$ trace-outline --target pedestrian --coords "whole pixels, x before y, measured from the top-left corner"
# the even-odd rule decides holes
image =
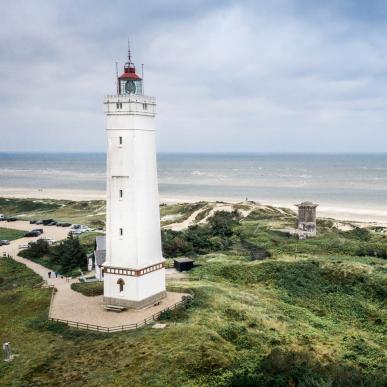
[[[9,361],[12,360],[12,353],[11,349],[10,344],[9,342],[5,342],[3,345],[3,349],[4,359],[5,361]]]
[[[55,277],[58,278],[58,274],[59,273],[55,272]]]
[[[48,278],[51,278],[51,272],[49,270],[48,274]]]

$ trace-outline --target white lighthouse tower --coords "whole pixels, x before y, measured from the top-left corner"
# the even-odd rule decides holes
[[[156,105],[155,98],[143,95],[143,80],[136,73],[129,49],[128,60],[124,67],[124,72],[117,80],[117,95],[106,96],[104,100],[105,112],[107,116],[107,137],[108,141],[107,160],[107,208],[106,231],[106,261],[104,265],[104,304],[117,305],[133,308],[141,308],[155,303],[166,296],[164,260],[161,247],[159,201],[157,177],[154,118]]]

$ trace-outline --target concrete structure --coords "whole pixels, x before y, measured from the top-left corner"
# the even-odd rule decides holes
[[[302,237],[309,237],[316,236],[317,230],[316,219],[317,221],[316,213],[316,209],[319,205],[308,201],[306,201],[296,205],[298,208],[298,234]]]
[[[136,73],[129,51],[128,60],[124,68],[124,72],[118,79],[117,95],[106,96],[104,102],[107,119],[107,137],[108,141],[107,162],[107,210],[106,233],[106,261],[103,266],[104,274],[104,304],[141,308],[155,303],[166,296],[164,260],[162,256],[160,226],[159,201],[157,178],[154,117],[156,105],[155,98],[144,96],[142,79]]]

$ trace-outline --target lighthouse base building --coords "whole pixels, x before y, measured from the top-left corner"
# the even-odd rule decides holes
[[[156,303],[166,296],[164,259],[162,255],[156,157],[155,134],[154,122],[156,105],[155,98],[144,96],[142,79],[136,74],[129,50],[129,58],[124,68],[124,72],[118,79],[117,95],[106,96],[104,102],[107,119],[107,137],[108,141],[107,160],[107,208],[106,231],[106,260],[103,265],[104,283],[104,305],[121,306],[133,308],[142,308]]]

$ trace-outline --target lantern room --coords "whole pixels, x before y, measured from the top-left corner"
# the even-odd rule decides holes
[[[143,95],[143,85],[142,78],[136,74],[135,66],[131,59],[131,53],[129,48],[128,53],[128,60],[124,66],[124,71],[122,75],[118,79],[118,94],[123,95],[130,94]]]

